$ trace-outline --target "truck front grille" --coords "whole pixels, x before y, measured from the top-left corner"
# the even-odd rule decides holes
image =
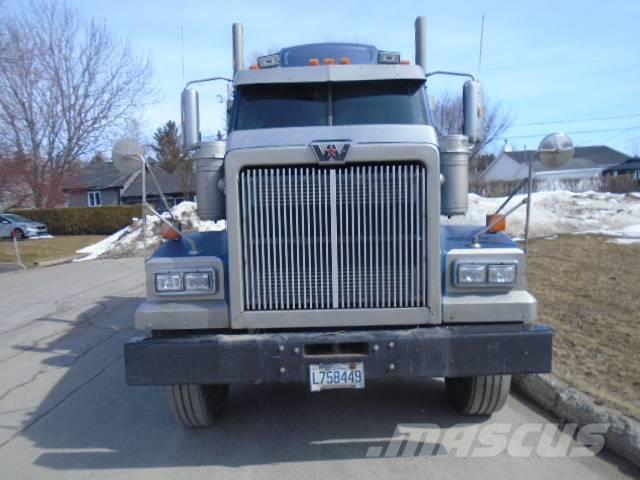
[[[243,265],[244,311],[273,310],[348,309],[427,307],[426,257],[426,170],[421,164],[408,164],[358,165],[330,169],[316,166],[267,168],[246,168],[240,174],[241,230]]]

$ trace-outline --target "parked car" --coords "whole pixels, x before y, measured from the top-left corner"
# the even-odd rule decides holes
[[[43,223],[31,220],[20,215],[9,213],[0,215],[0,238],[10,238],[14,235],[19,239],[31,238],[39,236],[48,235],[47,226]]]

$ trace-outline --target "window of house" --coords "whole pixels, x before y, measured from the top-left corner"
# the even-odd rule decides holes
[[[88,192],[88,203],[90,207],[95,207],[100,206],[102,205],[101,198],[101,192],[99,191],[92,191]]]

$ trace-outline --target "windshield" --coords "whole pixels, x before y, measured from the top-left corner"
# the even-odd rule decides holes
[[[233,130],[310,126],[377,124],[427,124],[427,119],[422,82],[402,80],[395,81],[294,84],[250,85],[240,87],[232,125]]]
[[[16,214],[4,214],[3,217],[14,222],[31,222],[31,220]]]

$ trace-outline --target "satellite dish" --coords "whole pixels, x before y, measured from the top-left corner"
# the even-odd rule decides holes
[[[557,168],[564,165],[573,157],[574,151],[574,146],[573,142],[569,136],[563,133],[555,133],[545,136],[540,143],[538,149],[538,154],[541,161],[546,167],[553,168]]]
[[[144,151],[142,146],[137,141],[130,139],[122,139],[115,144],[112,151],[112,161],[116,169],[120,172],[126,174],[130,174],[139,171],[144,161]]]

